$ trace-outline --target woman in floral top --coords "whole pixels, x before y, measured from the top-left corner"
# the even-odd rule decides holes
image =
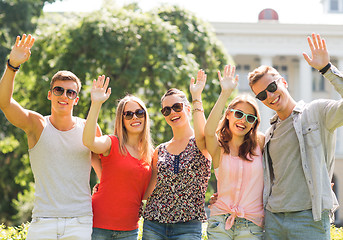
[[[206,75],[203,70],[199,70],[196,84],[194,78],[191,79],[190,88],[193,101],[193,112],[194,124],[196,131],[193,130],[190,123],[191,115],[191,107],[184,93],[177,89],[172,89],[168,90],[161,100],[162,104],[162,112],[167,122],[171,126],[173,133],[173,138],[169,141],[158,146],[154,152],[152,168],[152,177],[147,192],[151,194],[148,200],[144,214],[143,236],[143,240],[170,239],[185,239],[200,240],[202,234],[201,223],[206,220],[206,214],[204,209],[205,203],[205,194],[210,176],[210,171],[211,163],[208,152],[205,147],[204,128],[206,120],[203,112],[201,100],[201,94],[206,82]]]

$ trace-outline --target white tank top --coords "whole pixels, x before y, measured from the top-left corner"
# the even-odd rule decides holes
[[[91,196],[90,188],[91,154],[90,150],[83,145],[82,138],[85,120],[76,117],[76,123],[73,129],[66,131],[57,130],[51,123],[48,116],[44,116],[47,124],[43,130],[39,140],[33,148],[29,150],[30,161],[35,181],[35,197],[33,213],[33,217],[71,217],[88,215],[92,215]]]

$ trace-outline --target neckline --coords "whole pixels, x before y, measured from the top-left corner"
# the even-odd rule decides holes
[[[189,139],[187,144],[185,148],[178,154],[174,154],[170,153],[167,149],[167,143],[169,142],[166,142],[163,146],[165,150],[169,155],[174,156],[179,156],[183,153],[188,149],[190,144],[194,137],[195,136],[191,136]]]

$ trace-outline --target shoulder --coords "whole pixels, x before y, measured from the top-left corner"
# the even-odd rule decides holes
[[[261,151],[263,150],[265,142],[265,136],[262,132],[258,131],[257,134],[257,139],[259,148],[260,146]]]

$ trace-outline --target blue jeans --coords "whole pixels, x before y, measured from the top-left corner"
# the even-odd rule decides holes
[[[143,229],[143,236],[142,240],[201,240],[202,234],[202,222],[194,220],[192,221],[175,223],[173,224],[160,223],[155,221],[144,220]]]
[[[97,228],[93,228],[92,239],[93,240],[112,240],[116,239],[127,240],[137,240],[138,238],[138,229],[133,230],[129,231],[120,231],[112,230]]]
[[[290,239],[305,240],[330,240],[330,226],[329,211],[323,211],[321,221],[314,221],[313,219],[312,210],[307,210],[296,212],[275,213],[265,210],[265,239],[270,240],[284,240]]]
[[[225,225],[226,221],[230,214],[222,214],[224,215],[211,216],[208,221],[207,234],[209,240],[235,239],[236,240],[240,239],[241,240],[245,239],[248,240],[256,240],[263,239],[263,229],[251,221],[243,218],[236,217],[233,225],[230,229],[226,230]]]

